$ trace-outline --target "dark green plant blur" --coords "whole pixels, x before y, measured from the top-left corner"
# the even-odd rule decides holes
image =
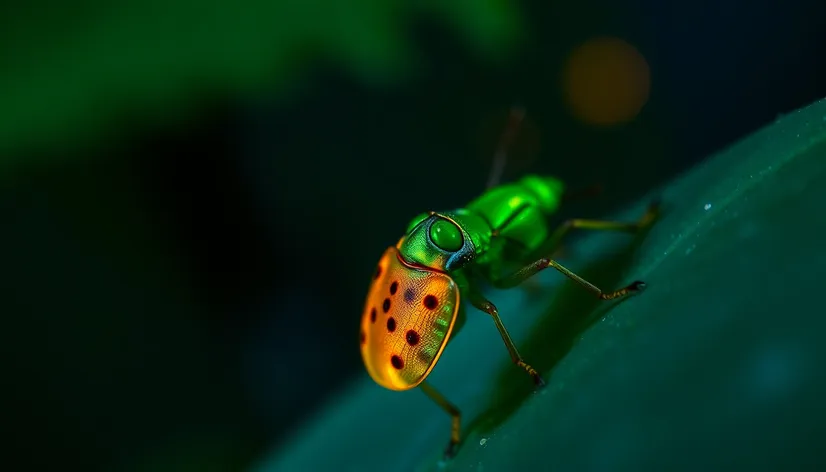
[[[246,0],[238,2],[146,0],[111,4],[89,1],[66,3],[57,2],[1,7],[0,25],[4,45],[0,59],[0,103],[4,104],[0,124],[0,149],[57,140],[74,142],[118,129],[112,119],[127,109],[145,119],[184,119],[192,116],[191,103],[207,94],[230,93],[240,97],[272,93],[285,94],[284,88],[300,87],[308,69],[321,63],[335,64],[369,85],[400,80],[414,70],[420,57],[410,37],[410,24],[420,21],[444,24],[481,57],[499,57],[520,33],[520,11],[514,3],[495,0],[443,2],[439,1],[325,0],[256,1]]]
[[[62,2],[43,0],[0,4],[0,208],[5,216],[0,237],[2,342],[6,371],[3,423],[10,437],[8,464],[23,463],[33,470],[81,469],[118,471],[245,470],[338,398],[351,382],[365,380],[356,342],[359,316],[370,273],[383,249],[396,241],[411,217],[423,211],[461,206],[484,188],[496,143],[513,103],[527,108],[527,119],[509,154],[505,180],[530,172],[556,174],[573,188],[604,187],[600,197],[570,203],[559,216],[602,216],[647,193],[652,188],[781,115],[825,96],[826,3],[810,0],[792,0],[775,5],[704,0],[679,6],[651,0],[553,2],[494,0],[301,0]]]

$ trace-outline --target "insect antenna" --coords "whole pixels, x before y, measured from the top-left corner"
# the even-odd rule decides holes
[[[511,108],[507,124],[501,136],[495,153],[491,170],[487,184],[487,188],[489,189],[499,184],[504,171],[510,146],[525,116],[525,107],[513,105]]]

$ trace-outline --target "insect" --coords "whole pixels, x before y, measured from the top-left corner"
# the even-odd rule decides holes
[[[563,182],[553,177],[528,175],[515,182],[498,185],[498,175],[493,175],[485,192],[465,207],[446,211],[430,211],[414,218],[397,244],[386,249],[378,263],[368,293],[361,321],[360,348],[366,370],[376,383],[390,390],[402,391],[418,387],[452,417],[452,423],[449,443],[445,451],[446,460],[454,455],[461,441],[461,415],[459,409],[426,381],[450,340],[458,333],[466,318],[464,308],[467,303],[490,316],[499,332],[513,363],[530,375],[538,386],[545,385],[542,377],[519,353],[506,328],[495,305],[481,293],[480,281],[500,289],[515,287],[546,268],[553,268],[603,300],[617,299],[644,290],[645,284],[639,280],[617,290],[604,291],[549,257],[569,230],[580,229],[634,232],[650,224],[656,217],[658,205],[654,203],[638,221],[629,223],[578,219],[568,220],[554,230],[549,221],[566,194]],[[514,109],[495,156],[494,174],[501,174],[506,148],[524,114],[521,109]]]

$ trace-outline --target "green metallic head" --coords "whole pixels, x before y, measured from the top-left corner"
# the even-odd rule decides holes
[[[467,210],[458,210],[451,212],[440,213],[434,212],[424,213],[411,220],[406,233],[397,246],[399,253],[407,262],[443,271],[457,270],[475,259],[487,246],[489,242],[490,227],[481,217]]]

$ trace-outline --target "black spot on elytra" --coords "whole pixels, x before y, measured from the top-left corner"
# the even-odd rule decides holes
[[[411,288],[407,288],[404,294],[404,300],[408,303],[412,303],[415,299],[416,295],[415,291]]]
[[[391,358],[391,364],[394,368],[399,369],[399,370],[403,368],[404,364],[403,360],[397,355],[393,355]]]
[[[383,303],[382,306],[383,311],[385,314],[389,312],[391,306],[391,302],[389,298],[386,298]]]
[[[432,295],[428,295],[424,297],[423,302],[424,305],[427,309],[432,310],[436,309],[438,305],[438,300],[436,296]]]
[[[419,335],[416,331],[412,330],[408,330],[406,334],[406,339],[407,343],[411,346],[414,346],[418,344],[420,340],[420,336]]]
[[[389,317],[387,321],[387,330],[390,332],[394,332],[396,329],[396,322],[394,318],[393,317]]]
[[[364,331],[361,331],[360,336],[360,343],[363,344],[366,342],[366,335]]]
[[[374,280],[379,278],[381,276],[382,272],[382,268],[380,265],[376,267],[373,278]]]
[[[391,295],[395,295],[398,289],[398,283],[397,281],[393,281],[390,287],[390,293]]]
[[[377,312],[375,308],[372,308],[371,311],[370,316],[371,322],[375,323],[377,316]]]

